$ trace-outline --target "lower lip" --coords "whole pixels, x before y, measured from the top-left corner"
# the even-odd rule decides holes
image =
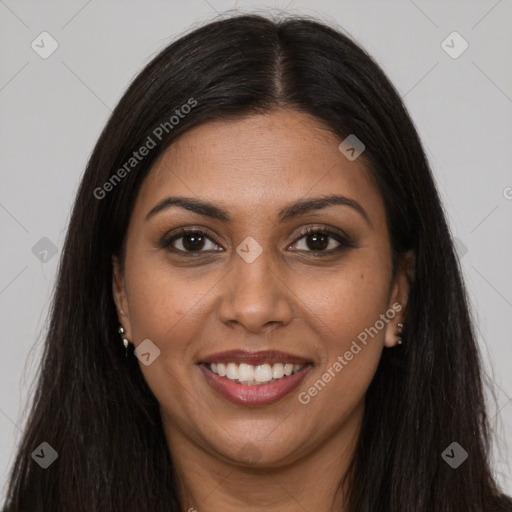
[[[227,400],[237,405],[252,406],[268,405],[277,401],[289,394],[298,386],[305,376],[312,368],[311,364],[306,365],[298,372],[292,375],[284,377],[270,384],[246,385],[237,383],[225,377],[222,377],[209,370],[205,364],[200,364],[199,366],[211,387]]]

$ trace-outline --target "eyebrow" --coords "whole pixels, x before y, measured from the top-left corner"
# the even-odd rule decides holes
[[[331,205],[339,205],[351,207],[359,213],[371,227],[372,224],[367,213],[361,205],[353,199],[340,195],[330,195],[303,200],[288,204],[278,212],[278,220],[282,222],[315,210],[321,209]],[[146,216],[146,221],[158,213],[171,207],[180,207],[198,214],[226,222],[230,222],[231,218],[228,212],[224,209],[209,202],[193,198],[171,196],[163,199],[156,204],[149,212]]]

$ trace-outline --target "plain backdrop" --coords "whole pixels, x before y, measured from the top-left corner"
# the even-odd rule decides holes
[[[92,148],[111,111],[136,73],[162,48],[196,23],[203,23],[231,8],[244,12],[277,8],[293,13],[311,15],[341,26],[377,60],[401,94],[424,143],[443,201],[464,272],[485,365],[497,399],[488,403],[496,434],[493,455],[497,477],[507,493],[512,496],[512,264],[512,30],[512,4],[511,0],[434,2],[430,1],[318,1],[230,2],[226,0],[154,1],[70,1],[64,2],[0,0],[0,160],[1,164],[0,197],[0,311],[1,315],[0,400],[0,487],[4,487],[26,416],[25,408],[41,352],[45,323],[72,201]],[[59,47],[45,59],[40,55],[53,47]],[[38,257],[41,247],[47,251],[44,262]]]

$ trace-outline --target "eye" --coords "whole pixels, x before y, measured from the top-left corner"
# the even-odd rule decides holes
[[[323,228],[308,228],[301,233],[299,237],[292,246],[292,251],[311,252],[315,256],[321,256],[328,255],[345,249],[358,247],[355,243],[349,236]],[[173,234],[162,239],[159,247],[169,249],[175,252],[189,254],[205,252],[219,252],[223,250],[215,241],[214,237],[202,230],[198,229],[188,229],[184,228]],[[305,242],[305,249],[297,248],[303,238]]]
[[[213,239],[213,238],[203,231],[195,229],[183,229],[169,237],[163,239],[160,245],[163,248],[170,248],[176,252],[193,253],[195,252],[218,251],[218,246]]]
[[[316,256],[322,256],[341,251],[347,248],[353,248],[357,246],[352,239],[346,235],[326,229],[312,228],[307,228],[291,247],[298,245],[300,240],[304,238],[306,248],[305,252],[311,252]],[[294,251],[303,251],[304,249],[293,248]]]

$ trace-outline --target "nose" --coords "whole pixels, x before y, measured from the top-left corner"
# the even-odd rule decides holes
[[[220,319],[229,326],[239,325],[252,333],[260,333],[264,330],[268,330],[272,325],[276,328],[290,323],[294,316],[294,295],[286,280],[286,273],[279,272],[278,263],[274,262],[270,249],[263,249],[261,254],[252,262],[248,262],[237,254],[233,254],[232,268],[223,280],[219,312]]]

